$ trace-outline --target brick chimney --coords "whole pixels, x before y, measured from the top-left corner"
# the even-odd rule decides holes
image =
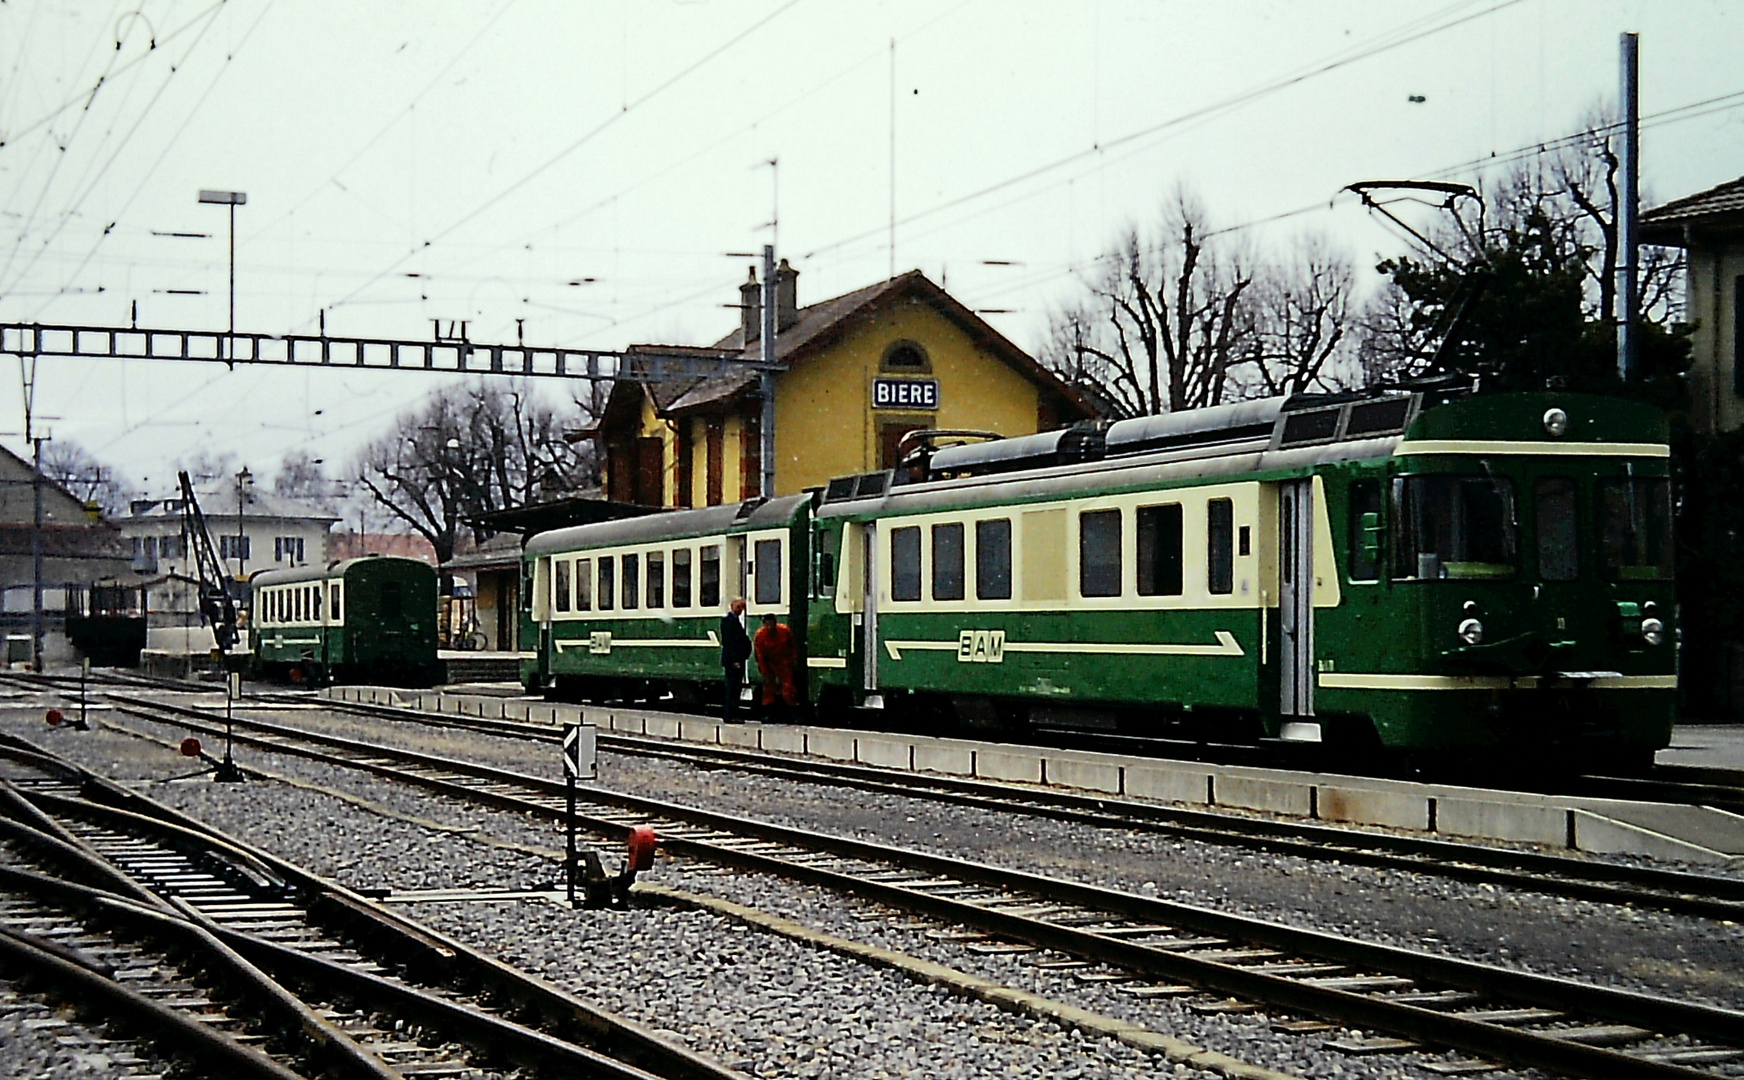
[[[776,270],[776,290],[777,331],[784,331],[797,322],[797,279],[799,272],[791,267],[784,257]]]
[[[761,318],[761,286],[758,281],[755,266],[751,266],[746,282],[739,286],[742,334],[742,340],[745,346],[760,338]]]

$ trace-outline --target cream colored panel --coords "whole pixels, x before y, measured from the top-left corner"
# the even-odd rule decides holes
[[[1068,596],[1069,570],[1066,508],[1026,511],[1021,514],[1021,553],[1022,573],[1021,599],[1026,602],[1064,601]]]
[[[1332,536],[1323,480],[1319,475],[1313,478],[1314,526],[1313,554],[1314,582],[1312,602],[1315,608],[1337,607],[1341,601],[1340,578]]]

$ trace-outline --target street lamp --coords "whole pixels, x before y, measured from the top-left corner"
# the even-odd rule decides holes
[[[244,523],[244,505],[252,490],[254,477],[245,465],[236,475],[236,484],[238,515],[237,551],[238,563],[238,580],[245,578],[245,563],[248,549]]]
[[[229,363],[234,361],[235,307],[235,211],[237,206],[245,204],[247,199],[246,193],[206,189],[201,189],[198,198],[199,203],[229,205],[230,232],[229,237],[229,330],[227,339],[225,360]]]

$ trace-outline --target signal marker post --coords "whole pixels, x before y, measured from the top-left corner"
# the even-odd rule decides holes
[[[576,782],[582,771],[582,724],[564,724],[562,738],[563,760],[566,785],[566,811],[567,833],[565,870],[567,898],[573,909],[576,902],[577,847],[576,840]]]

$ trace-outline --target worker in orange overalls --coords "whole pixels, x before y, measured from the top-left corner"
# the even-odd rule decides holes
[[[762,701],[767,719],[789,719],[788,715],[798,704],[796,673],[799,656],[796,637],[789,627],[779,622],[773,612],[762,615],[762,625],[755,635],[753,644],[756,660],[763,679]],[[782,705],[781,715],[776,716],[776,703],[778,698]]]

